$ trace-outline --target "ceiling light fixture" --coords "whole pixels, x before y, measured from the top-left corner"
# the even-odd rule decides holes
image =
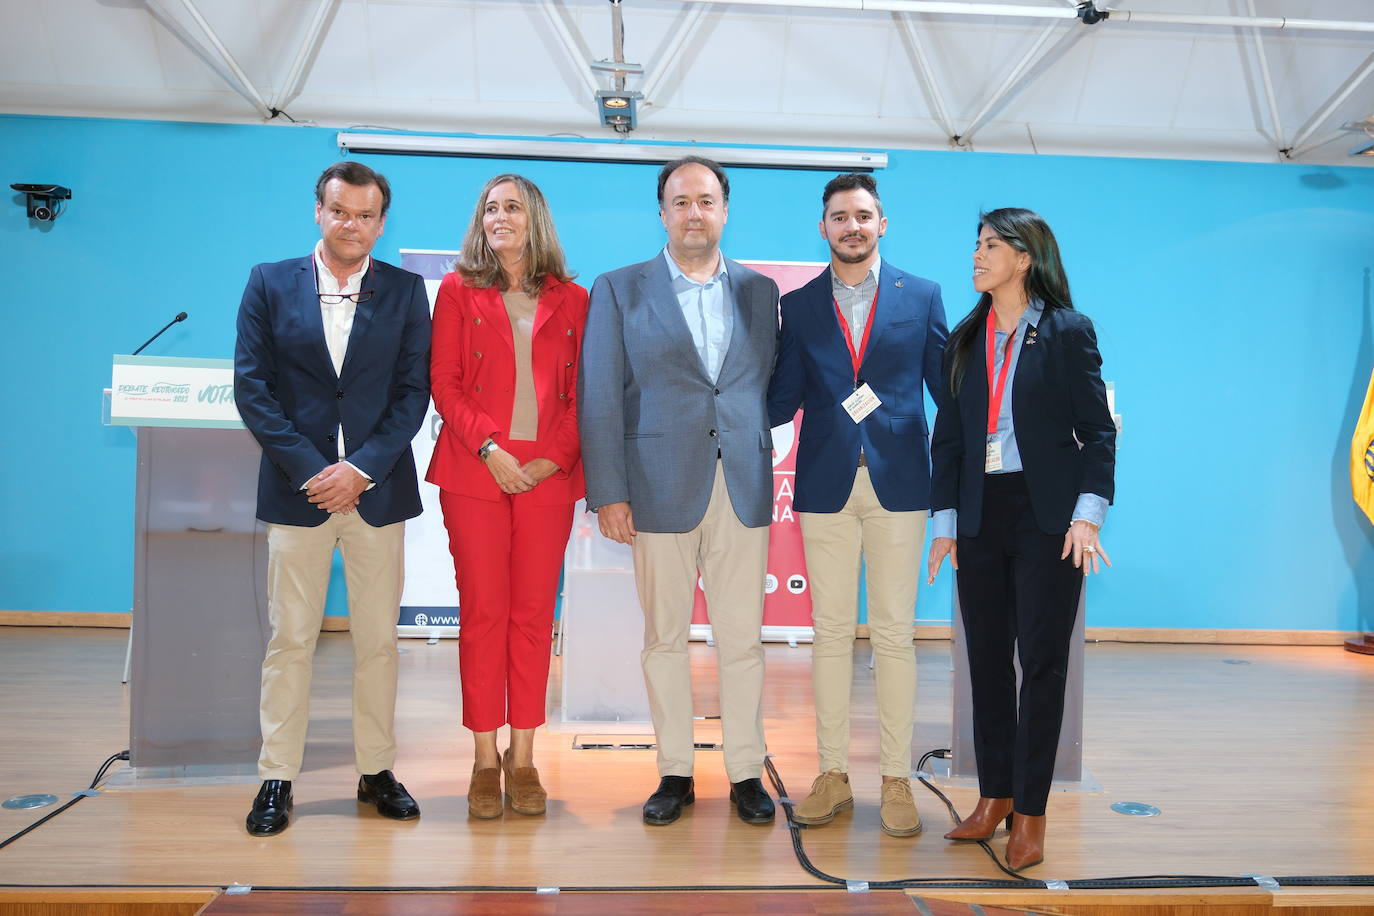
[[[626,134],[637,128],[637,111],[638,103],[643,97],[642,92],[622,90],[601,90],[596,93],[596,100],[602,126],[611,127],[619,133]]]

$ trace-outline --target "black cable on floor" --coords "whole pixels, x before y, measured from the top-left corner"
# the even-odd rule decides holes
[[[962,823],[962,819],[951,800],[930,781],[921,776],[919,781],[943,802],[956,826]],[[1001,871],[1021,881],[1030,881],[1011,869],[1000,859],[988,840],[978,840],[977,843]],[[951,755],[950,749],[942,748],[927,752],[920,758],[916,768],[917,773],[924,773],[926,764],[931,758],[948,759]]]
[[[539,892],[545,888],[534,886],[466,885],[439,886],[423,885],[347,886],[299,885],[250,885],[252,892],[291,892],[406,893],[425,892],[436,893]],[[843,886],[794,884],[790,885],[719,885],[573,886],[549,887],[560,893],[716,892],[845,891]],[[64,884],[0,883],[0,889],[42,889],[79,890],[83,889],[164,890],[199,889],[214,887],[227,890],[239,885],[226,885],[209,882],[186,884]]]
[[[806,854],[801,837],[801,826],[793,817],[793,806],[781,777],[770,757],[766,757],[764,762],[766,772],[784,810],[794,852],[801,867],[817,879],[833,884],[847,886],[851,884],[850,880],[827,874],[815,866]],[[1008,888],[1025,887],[1028,883],[1025,878],[1014,881],[998,879],[966,878],[912,878],[889,881],[872,881],[866,882],[869,889],[902,889],[935,886],[953,888]],[[1043,886],[1043,882],[1032,882],[1031,886]]]
[[[1249,887],[1259,887],[1257,879],[1246,877],[1203,875],[1149,875],[1067,880],[1062,883],[1071,889],[1163,889]],[[1000,860],[987,841],[977,842],[1002,871],[1016,880],[968,878],[913,878],[865,882],[869,890],[906,889],[972,889],[987,888],[1010,889],[1048,889],[1046,882],[1024,877],[1011,870]],[[820,880],[838,885],[851,885],[849,880],[830,875],[817,868],[806,855],[800,834],[802,827],[793,818],[791,801],[771,757],[765,759],[765,769],[786,815],[794,852],[802,869]],[[1374,875],[1347,875],[1343,876],[1274,876],[1273,880],[1283,887],[1374,886]],[[943,801],[956,825],[963,821],[950,799],[922,775],[920,782]],[[923,773],[926,763],[932,758],[948,759],[951,750],[942,748],[928,752],[920,758],[916,770]]]
[[[1140,876],[1066,881],[1070,889],[1183,889],[1213,887],[1257,887],[1256,881],[1246,878],[1207,876]],[[544,889],[538,886],[459,885],[327,885],[251,885],[252,891],[303,892],[364,892],[385,893],[538,892]],[[847,882],[840,884],[808,885],[736,885],[560,886],[549,889],[564,893],[756,891],[845,891]],[[1027,883],[976,879],[929,878],[892,882],[867,882],[870,890],[935,889],[977,889],[984,885],[1017,888],[1025,887]],[[235,886],[206,882],[186,884],[131,884],[119,883],[67,884],[0,882],[0,889],[76,889],[165,890],[216,887],[227,890]],[[1281,876],[1273,879],[1283,887],[1331,886],[1374,886],[1374,875],[1345,876]],[[1030,889],[1041,890],[1044,882],[1032,881]],[[894,883],[903,884],[900,888],[886,887]]]
[[[560,892],[715,891],[788,891],[845,890],[855,882],[824,873],[808,859],[800,836],[802,827],[793,817],[793,805],[771,757],[765,759],[765,769],[786,816],[794,852],[802,868],[825,885],[574,886],[557,888]],[[1120,889],[1224,887],[1257,887],[1256,879],[1245,877],[1194,875],[1151,875],[1068,880],[1063,883],[1071,889]],[[995,863],[1017,880],[947,877],[915,878],[863,882],[869,890],[944,889],[1047,889],[1046,882],[1025,878],[1007,870],[986,842],[979,842]],[[415,892],[538,892],[542,888],[531,886],[258,886],[253,890],[268,891]],[[1284,887],[1374,886],[1374,875],[1274,876],[1272,880]],[[99,888],[148,889],[202,888],[207,884],[27,884],[0,882],[0,888]],[[0,850],[62,813],[87,795],[79,794],[65,804],[0,843]],[[88,788],[95,790],[115,762],[129,759],[128,749],[106,759]],[[923,777],[920,781],[944,802],[956,824],[962,821],[949,798]],[[938,749],[921,757],[916,770],[923,772],[925,763],[933,757],[948,758],[949,749]]]
[[[66,803],[11,836],[0,842],[0,849],[4,848],[62,813],[80,801],[88,796],[84,794],[77,794]],[[130,753],[127,749],[108,758],[100,768],[88,788],[95,789],[103,779],[111,766],[117,761],[122,760],[127,761]]]

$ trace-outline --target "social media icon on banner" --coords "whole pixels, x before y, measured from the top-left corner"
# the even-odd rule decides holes
[[[414,625],[422,627],[427,625],[428,621],[428,616],[423,613],[417,613],[414,618]]]
[[[799,574],[794,574],[787,579],[787,588],[789,592],[795,595],[799,595],[806,591],[807,585],[807,581],[805,577]]]
[[[772,594],[776,592],[779,584],[776,576],[770,573],[766,575],[764,589],[766,594]]]

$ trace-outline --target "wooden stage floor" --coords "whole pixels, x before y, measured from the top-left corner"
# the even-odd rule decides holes
[[[785,824],[746,826],[732,815],[719,753],[699,751],[697,803],[676,825],[654,828],[641,823],[640,804],[657,782],[652,750],[573,750],[573,735],[540,730],[535,754],[551,798],[546,817],[469,820],[465,796],[472,758],[470,740],[460,725],[456,642],[403,641],[397,773],[419,800],[424,816],[411,824],[388,821],[356,803],[348,716],[350,650],[348,634],[324,633],[319,645],[310,735],[291,828],[277,837],[250,838],[242,824],[258,782],[251,775],[236,784],[109,788],[0,851],[0,885],[340,887],[506,887],[825,886],[798,866]],[[1101,792],[1058,792],[1051,798],[1048,858],[1027,877],[1062,880],[1137,875],[1349,875],[1374,873],[1374,660],[1338,648],[1095,644],[1086,650],[1085,761]],[[4,698],[0,798],[45,791],[64,796],[86,787],[104,758],[127,747],[127,690],[119,684],[126,630],[0,628],[0,691]],[[914,789],[927,829],[914,839],[889,838],[878,831],[875,715],[866,641],[856,642],[852,763],[856,807],[827,826],[802,831],[806,852],[821,872],[856,880],[1004,877],[976,845],[951,844],[940,837],[951,823],[941,803],[919,785]],[[816,769],[807,646],[769,645],[765,717],[771,753],[792,797],[803,798]],[[951,680],[948,642],[920,641],[916,754],[948,745]],[[716,712],[714,649],[692,645],[699,714]],[[0,840],[52,809],[0,810]],[[1111,811],[1114,801],[1145,801],[1163,810],[1158,818],[1131,818]],[[961,785],[947,791],[963,814],[972,809],[977,789]],[[1374,887],[1348,900],[1374,906]]]

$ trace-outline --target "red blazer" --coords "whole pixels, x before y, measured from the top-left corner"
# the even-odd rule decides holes
[[[512,328],[498,288],[470,289],[456,272],[444,276],[439,289],[434,312],[431,375],[432,398],[444,422],[425,479],[452,493],[496,501],[503,494],[476,451],[489,437],[504,446],[514,405],[515,371]],[[539,298],[532,332],[531,359],[538,410],[537,454],[553,461],[561,468],[529,493],[537,503],[547,505],[573,502],[585,495],[575,406],[576,376],[588,302],[588,292],[577,284],[549,279]]]

